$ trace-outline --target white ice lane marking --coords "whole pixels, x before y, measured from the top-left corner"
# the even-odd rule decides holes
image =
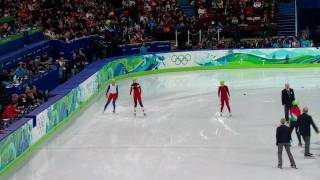
[[[218,122],[228,131],[232,133],[234,135],[238,135],[240,134],[233,129],[227,124],[226,123],[225,121],[229,119],[225,117],[220,117],[220,113],[218,112],[217,112],[215,117],[212,118],[211,122],[217,121]]]

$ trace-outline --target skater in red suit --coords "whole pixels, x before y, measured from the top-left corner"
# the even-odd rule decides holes
[[[146,113],[144,111],[144,107],[143,105],[141,96],[142,92],[140,84],[136,82],[136,79],[133,79],[133,84],[132,82],[130,90],[130,94],[131,96],[133,91],[134,108],[134,115],[136,115],[136,110],[137,104],[139,101],[139,104],[141,108],[144,115],[146,115]]]
[[[229,112],[229,116],[231,116],[231,109],[229,103],[230,94],[229,91],[228,86],[225,85],[225,81],[220,81],[220,85],[218,91],[218,96],[220,99],[221,105],[220,114],[221,116],[224,108],[225,103],[227,107]]]

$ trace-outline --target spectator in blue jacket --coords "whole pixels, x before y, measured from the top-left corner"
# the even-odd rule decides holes
[[[25,67],[24,68],[24,64],[23,62],[19,62],[18,68],[16,69],[15,73],[16,79],[21,79],[25,78],[28,74],[28,73]]]

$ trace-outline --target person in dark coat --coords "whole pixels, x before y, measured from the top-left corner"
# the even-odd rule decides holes
[[[306,113],[308,113],[308,109],[309,108],[305,107],[303,109],[303,114],[299,116],[297,121],[298,123],[298,128],[299,132],[303,138],[303,139],[305,142],[305,151],[304,155],[305,157],[309,157],[313,155],[310,152],[310,144],[311,134],[311,130],[310,126],[312,126],[316,133],[319,133],[319,131],[313,120],[311,116]]]
[[[289,121],[289,109],[291,108],[292,104],[292,103],[295,99],[294,89],[293,91],[292,87],[291,89],[288,83],[285,84],[285,89],[282,90],[282,105],[284,106],[285,116],[286,120]]]
[[[277,129],[276,132],[276,144],[278,147],[278,168],[282,169],[282,154],[283,148],[285,148],[291,164],[291,167],[296,169],[296,165],[290,149],[291,143],[290,145],[291,137],[291,132],[289,127],[285,125],[286,121],[285,117],[280,120],[281,124]]]

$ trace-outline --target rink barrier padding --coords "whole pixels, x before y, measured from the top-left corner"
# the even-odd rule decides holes
[[[29,154],[38,146],[64,127],[67,124],[71,122],[70,120],[79,111],[88,105],[91,100],[104,90],[108,82],[111,78],[122,79],[151,74],[173,72],[203,70],[226,69],[255,68],[295,68],[320,67],[318,63],[320,59],[320,51],[315,48],[308,48],[304,49],[260,49],[256,50],[250,49],[240,50],[214,50],[192,51],[173,52],[163,53],[152,53],[144,55],[136,55],[115,57],[95,62],[91,64],[84,70],[74,77],[52,91],[53,97],[32,112],[27,115],[27,120],[17,126],[0,141],[0,176],[10,169]]]

